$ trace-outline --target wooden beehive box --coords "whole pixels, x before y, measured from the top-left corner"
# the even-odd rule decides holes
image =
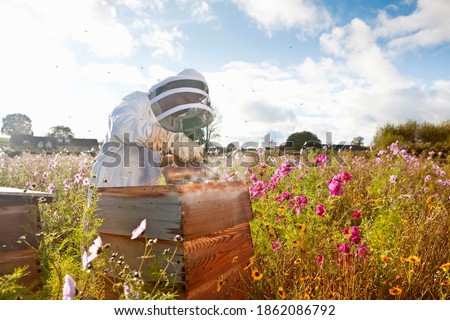
[[[103,243],[110,243],[112,252],[117,252],[124,256],[126,263],[131,267],[137,269],[142,260],[138,258],[143,255],[145,244],[144,239],[159,239],[153,246],[157,256],[169,248],[169,255],[177,249],[174,260],[167,271],[181,288],[180,299],[244,299],[249,298],[245,293],[247,273],[243,272],[243,267],[253,255],[253,247],[248,223],[252,217],[251,204],[246,184],[242,182],[212,182],[201,184],[168,185],[137,187],[113,187],[100,189],[101,194],[98,204],[100,216],[105,219],[99,230]],[[143,219],[147,219],[147,228],[140,238],[131,240],[131,233]],[[218,292],[217,287],[218,278],[226,282]],[[174,241],[175,236],[181,236],[184,241]],[[143,276],[151,281],[152,275],[148,273]]]
[[[51,202],[53,195],[48,193],[19,189],[0,187],[0,275],[12,273],[16,267],[24,266],[28,265],[30,274],[23,279],[24,283],[28,284],[35,280],[39,277],[39,262],[36,256],[36,250],[39,245],[36,235],[39,229],[39,209],[38,204],[41,202]],[[25,236],[27,242],[34,248],[30,248],[26,243],[17,243],[21,236]]]

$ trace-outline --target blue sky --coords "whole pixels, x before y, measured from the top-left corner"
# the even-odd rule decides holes
[[[107,116],[124,96],[136,90],[146,91],[157,81],[187,68],[194,68],[204,74],[210,86],[211,100],[222,116],[220,143],[259,141],[268,134],[278,143],[285,141],[290,134],[305,130],[313,132],[325,143],[326,132],[333,132],[333,142],[350,141],[357,136],[362,136],[366,145],[371,142],[377,128],[388,122],[397,123],[412,120],[438,123],[450,116],[450,0],[400,0],[396,1],[364,0],[335,1],[331,0],[114,0],[3,0],[0,4],[0,35],[3,42],[0,63],[3,105],[0,112],[1,119],[11,113],[24,113],[32,119],[34,135],[46,135],[50,127],[60,125],[70,126],[76,137],[103,139],[107,129]]]

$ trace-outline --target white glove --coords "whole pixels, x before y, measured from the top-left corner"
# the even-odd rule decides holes
[[[149,137],[146,142],[146,147],[156,152],[162,152],[169,153],[168,146],[169,141],[173,140],[174,133],[171,132],[166,130],[160,126],[158,125],[153,125],[152,131]]]
[[[176,155],[182,162],[195,161],[201,163],[203,160],[203,148],[182,133],[174,133],[167,130],[158,125],[154,125],[150,136],[146,142],[146,146],[150,149],[156,152],[160,152],[169,153]]]

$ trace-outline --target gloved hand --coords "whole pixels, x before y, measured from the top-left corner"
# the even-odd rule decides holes
[[[202,163],[203,159],[203,148],[195,142],[193,141],[182,133],[174,133],[169,141],[169,152],[177,156],[181,161],[185,162],[189,162],[193,161],[198,163]]]
[[[156,152],[163,152],[167,153],[169,152],[168,148],[168,144],[173,138],[174,133],[166,130],[159,125],[153,125],[152,131],[149,137],[146,142],[146,147]]]
[[[146,146],[153,151],[158,152],[170,153],[176,155],[182,162],[194,161],[200,163],[203,161],[203,148],[182,133],[174,133],[167,130],[158,125],[154,125],[150,136],[146,142]]]

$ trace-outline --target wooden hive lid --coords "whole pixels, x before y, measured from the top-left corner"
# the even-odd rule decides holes
[[[0,187],[0,206],[6,206],[28,204],[32,203],[37,204],[40,198],[44,198],[45,202],[50,202],[53,200],[54,194],[43,192],[16,188],[4,187]]]

